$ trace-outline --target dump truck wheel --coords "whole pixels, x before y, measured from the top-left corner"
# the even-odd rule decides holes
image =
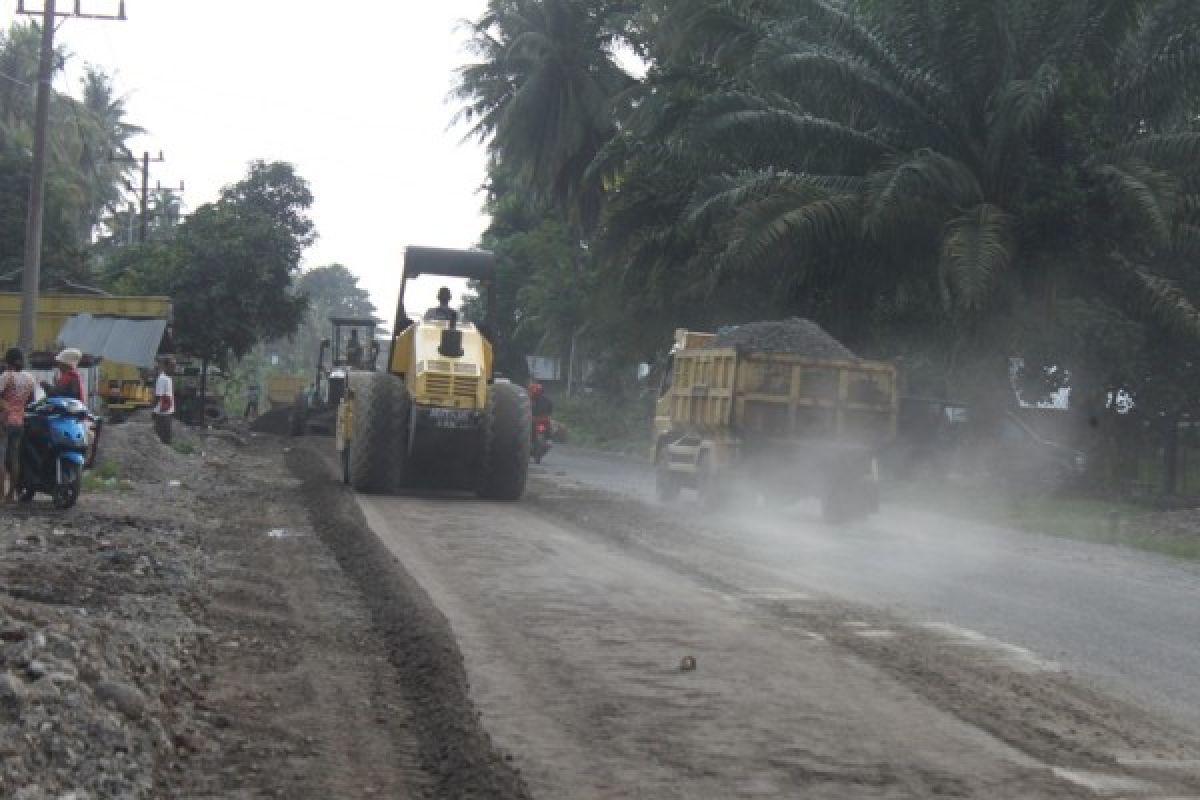
[[[656,459],[655,484],[657,498],[661,502],[672,502],[678,499],[681,489],[679,478],[671,471],[668,465],[668,456],[664,445],[660,450]]]
[[[385,493],[391,491],[395,484],[393,465],[394,459],[404,457],[404,453],[393,451],[397,423],[393,413],[394,396],[405,389],[396,377],[386,374],[363,373],[355,383],[355,416],[350,448],[349,465],[350,484],[357,491],[365,493]]]
[[[713,465],[711,456],[706,453],[701,455],[697,468],[696,481],[696,487],[702,507],[709,511],[719,511],[727,506],[731,498],[732,493],[726,478],[720,475]]]
[[[828,522],[834,524],[844,524],[865,518],[878,509],[879,504],[877,484],[873,481],[861,479],[836,482],[827,487],[821,499],[821,509],[823,518]]]
[[[289,414],[289,434],[292,436],[301,436],[305,433],[307,422],[307,402],[303,393],[299,393],[296,397]]]
[[[510,383],[496,383],[491,388],[487,413],[484,423],[479,482],[476,494],[486,499],[510,502],[520,499],[525,487],[530,457],[532,419],[530,399],[524,389]]]

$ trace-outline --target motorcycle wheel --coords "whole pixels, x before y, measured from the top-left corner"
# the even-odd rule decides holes
[[[52,495],[53,503],[56,509],[63,510],[71,508],[77,500],[80,492],[81,484],[81,472],[79,466],[72,462],[65,462],[61,467],[62,481],[55,486]]]

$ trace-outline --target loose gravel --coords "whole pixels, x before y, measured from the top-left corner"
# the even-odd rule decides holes
[[[738,347],[757,352],[790,353],[812,358],[853,361],[858,360],[854,354],[814,322],[800,317],[777,321],[758,321],[719,330],[715,338],[707,347],[714,348]]]

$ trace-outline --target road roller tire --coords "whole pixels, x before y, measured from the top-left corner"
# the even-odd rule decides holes
[[[488,407],[484,423],[479,482],[477,492],[481,498],[506,502],[518,501],[524,492],[530,458],[532,420],[530,399],[526,391],[515,384],[497,383],[491,387]]]
[[[396,449],[396,442],[406,429],[405,422],[396,418],[395,408],[407,395],[404,385],[397,377],[388,374],[364,373],[354,376],[355,404],[354,427],[350,442],[349,473],[350,484],[358,492],[374,494],[391,492],[397,484],[397,460],[404,460],[406,449]]]

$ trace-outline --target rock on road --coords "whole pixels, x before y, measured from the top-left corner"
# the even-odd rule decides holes
[[[1200,745],[1177,724],[1076,683],[1053,662],[1071,663],[1073,639],[1065,637],[1060,648],[1022,647],[1010,631],[1044,626],[1082,582],[1107,574],[1118,587],[1122,570],[1105,559],[1061,561],[1052,543],[1009,544],[967,565],[905,525],[903,548],[869,528],[838,537],[812,520],[800,525],[780,519],[745,520],[703,519],[693,511],[659,509],[641,501],[649,476],[630,463],[559,451],[534,475],[524,503],[488,504],[460,495],[358,496],[367,524],[444,614],[462,651],[474,701],[498,749],[510,753],[535,796],[584,798],[879,797],[1200,797]],[[1044,611],[1036,590],[1048,562],[1068,577]],[[1195,601],[1196,575],[1183,571],[1174,590]],[[1068,625],[1104,615],[1102,605],[1059,617]],[[1010,612],[1012,629],[990,626]],[[680,669],[688,655],[696,659],[695,670]],[[991,617],[970,611],[998,605]],[[1169,658],[1190,659],[1185,648]]]

